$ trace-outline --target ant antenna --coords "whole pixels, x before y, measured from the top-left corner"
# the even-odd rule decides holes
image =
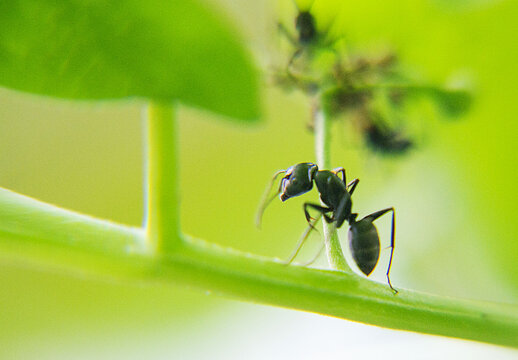
[[[270,197],[268,197],[274,184],[277,177],[281,174],[285,173],[288,170],[278,170],[274,175],[270,182],[266,188],[262,196],[256,215],[256,225],[259,229],[261,227],[262,217],[264,212],[267,207],[275,198],[281,192],[282,188],[282,181],[280,184],[277,192]]]
[[[303,266],[308,266],[314,263],[320,256],[325,247],[325,241],[324,243],[322,240],[321,245],[319,250],[313,258],[306,262],[301,264]]]
[[[308,226],[302,235],[297,244],[294,250],[290,256],[283,264],[288,265],[292,263],[296,256],[297,256],[303,245],[309,236],[312,230],[318,231],[315,227],[316,223],[319,221],[322,216],[322,212],[320,215],[316,217],[313,221],[308,224]],[[315,261],[318,256],[319,256],[322,250],[321,248],[317,256],[308,263],[310,264]]]

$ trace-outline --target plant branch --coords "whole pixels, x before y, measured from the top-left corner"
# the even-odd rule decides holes
[[[324,105],[320,104],[319,108],[314,112],[315,134],[315,148],[317,163],[320,169],[329,169],[331,165],[330,154],[330,121]],[[333,224],[329,224],[323,220],[324,239],[326,248],[326,252],[329,264],[333,269],[352,274],[352,271],[345,260],[336,229]]]
[[[141,229],[120,225],[55,207],[0,188],[0,257],[3,262],[15,262],[27,265],[37,265],[41,269],[52,269],[82,276],[88,275],[101,278],[141,284],[186,285],[214,293],[250,301],[303,310],[390,328],[475,340],[518,348],[518,306],[462,300],[436,296],[401,289],[395,297],[388,287],[357,276],[350,276],[341,272],[320,270],[297,266],[285,266],[279,262],[225,248],[199,240],[186,238],[181,242],[178,234],[171,240],[178,244],[174,253],[154,256],[145,250],[145,232]]]
[[[174,116],[174,105],[167,103],[151,102],[145,115],[145,121],[147,133],[147,162],[146,166],[147,186],[146,192],[147,196],[147,212],[145,221],[147,232],[148,246],[151,252],[166,253],[174,251],[179,240],[179,213],[178,209],[179,199],[178,193],[177,164],[176,126]]]

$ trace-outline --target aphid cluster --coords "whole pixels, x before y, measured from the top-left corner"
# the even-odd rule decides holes
[[[320,199],[325,206],[307,202],[303,206],[305,216],[309,226],[309,232],[313,227],[312,218],[308,209],[316,210],[322,216],[327,223],[333,224],[336,228],[340,228],[345,221],[350,225],[348,234],[350,251],[355,262],[360,270],[366,275],[370,275],[378,262],[380,251],[380,244],[378,232],[373,222],[386,213],[392,212],[391,247],[390,259],[386,273],[388,284],[393,291],[398,293],[391,285],[389,273],[392,261],[395,242],[395,214],[393,206],[373,213],[357,220],[358,214],[352,212],[352,202],[351,197],[360,179],[355,179],[347,184],[345,169],[339,168],[332,170],[319,170],[317,165],[312,163],[300,163],[287,169],[276,172],[265,195],[269,193],[278,175],[285,174],[275,195],[269,199],[264,197],[257,215],[257,223],[260,224],[263,212],[268,204],[278,195],[283,202],[291,198],[309,192],[315,184],[320,195]],[[291,262],[302,245],[302,240],[289,261]]]
[[[295,88],[318,98],[318,107],[325,106],[333,119],[346,118],[361,135],[365,143],[371,150],[381,154],[397,155],[406,153],[414,146],[414,142],[403,128],[401,120],[405,119],[403,104],[416,96],[424,96],[436,102],[446,115],[457,116],[469,107],[470,98],[466,91],[448,89],[438,86],[418,84],[413,80],[408,78],[398,67],[397,57],[392,51],[379,56],[365,56],[347,53],[347,57],[335,44],[342,39],[331,39],[327,30],[318,28],[317,18],[312,14],[312,5],[303,9],[298,8],[294,21],[294,31],[280,23],[279,28],[295,49],[287,62],[285,70],[279,71],[275,74],[275,82],[288,89]],[[334,65],[324,69],[314,70],[313,61],[319,52],[325,51],[334,54]]]

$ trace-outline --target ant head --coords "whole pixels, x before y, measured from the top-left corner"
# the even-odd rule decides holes
[[[287,169],[286,174],[282,180],[281,185],[281,192],[280,199],[284,201],[292,197],[301,195],[311,190],[313,186],[313,181],[315,173],[318,171],[318,165],[311,163],[300,163]]]

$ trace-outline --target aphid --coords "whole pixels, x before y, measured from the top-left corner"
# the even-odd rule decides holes
[[[306,45],[311,43],[316,40],[318,34],[317,31],[314,16],[308,11],[299,11],[299,12],[295,20],[295,27],[298,33],[298,42],[302,45]]]
[[[384,155],[403,155],[409,152],[414,145],[413,141],[401,131],[396,130],[389,126],[382,116],[382,115],[375,111],[369,109],[365,106],[358,109],[354,114],[352,119],[363,137],[366,144],[370,149],[372,151]]]
[[[317,210],[324,218],[327,223],[332,223],[336,228],[340,228],[346,221],[349,225],[348,239],[352,256],[359,269],[367,276],[371,274],[379,259],[380,245],[378,232],[373,222],[384,214],[392,211],[391,250],[390,258],[386,274],[388,283],[395,295],[397,291],[391,284],[389,275],[395,243],[395,212],[393,207],[377,211],[357,221],[358,214],[351,212],[352,206],[351,196],[360,180],[356,178],[347,184],[345,170],[344,168],[338,168],[331,171],[327,170],[319,170],[317,165],[312,163],[300,163],[287,169],[276,172],[264,197],[258,212],[256,222],[260,224],[263,212],[268,204],[279,194],[283,202],[290,198],[298,196],[310,191],[313,187],[314,182],[320,195],[321,200],[325,206],[307,202],[303,204],[304,213],[310,227],[309,232],[313,226],[311,220],[315,220],[310,215],[308,209]],[[281,181],[278,192],[268,200],[267,196],[277,176],[283,173],[285,174]],[[307,235],[306,234],[299,244],[291,260],[296,255]]]
[[[367,144],[371,147],[372,150],[387,154],[402,154],[407,152],[412,146],[412,141],[402,136],[400,133],[382,125],[373,123],[366,127],[364,133]]]

